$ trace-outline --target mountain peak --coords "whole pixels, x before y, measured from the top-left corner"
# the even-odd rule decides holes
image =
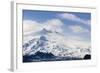
[[[51,33],[53,32],[44,28],[39,32],[43,34]]]

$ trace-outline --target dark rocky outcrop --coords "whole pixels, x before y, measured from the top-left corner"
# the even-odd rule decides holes
[[[87,54],[84,56],[84,59],[91,59],[91,55]]]

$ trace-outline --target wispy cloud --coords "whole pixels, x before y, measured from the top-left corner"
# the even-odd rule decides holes
[[[84,24],[90,25],[90,20],[84,20],[74,14],[68,13],[62,13],[64,14],[59,14],[58,17],[69,20],[80,22]]]
[[[63,22],[61,20],[57,19],[52,19],[47,21],[43,24],[45,24],[44,27],[45,28],[48,30],[59,32],[60,32],[60,33],[64,31],[62,30]]]
[[[36,22],[37,21],[28,20],[24,20],[23,23],[23,32],[24,32],[37,31],[40,29],[41,29],[41,27],[40,23]]]
[[[24,20],[23,23],[23,29],[24,33],[35,32],[40,30],[44,28],[48,30],[60,32],[60,34],[63,30],[62,29],[63,24],[61,20],[57,19],[50,19],[52,20],[48,20],[42,23],[37,22],[32,20]]]
[[[90,31],[89,30],[78,25],[72,25],[74,26],[69,26],[69,28],[72,32],[77,33],[84,33],[85,31],[85,33]]]

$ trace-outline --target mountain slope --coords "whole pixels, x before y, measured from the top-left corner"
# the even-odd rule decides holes
[[[90,54],[90,51],[88,50],[89,48],[86,49],[85,47],[85,49],[81,48],[77,48],[80,46],[77,46],[77,43],[72,41],[69,41],[69,39],[65,37],[65,36],[58,32],[54,32],[53,30],[53,32],[45,29],[42,29],[42,30],[32,34],[33,35],[35,35],[31,38],[33,39],[31,39],[26,42],[24,42],[23,47],[23,55],[25,59],[28,55],[31,59],[31,55],[33,60],[35,58],[37,57],[40,58],[36,60],[42,59],[43,60],[45,59],[42,57],[45,57],[46,60],[48,58],[44,56],[53,55],[52,56],[52,58],[59,59],[57,60],[65,59],[69,59],[69,57],[72,59],[78,59],[83,58],[85,54]]]

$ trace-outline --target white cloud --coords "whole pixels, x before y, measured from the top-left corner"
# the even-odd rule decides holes
[[[58,32],[62,32],[63,31],[61,27],[62,27],[63,24],[61,20],[57,19],[51,19],[53,20],[49,20],[44,23],[45,24],[44,27],[45,28],[48,30],[50,30]]]
[[[24,20],[23,23],[23,30],[24,34],[28,34],[32,32],[32,33],[43,29],[44,28],[51,31],[62,32],[63,31],[61,27],[62,27],[63,24],[61,20],[57,19],[50,19],[52,20],[48,20],[42,23],[37,22],[32,20]]]
[[[81,23],[90,25],[90,21],[89,23],[90,20],[84,20],[77,16],[73,14],[69,13],[65,13],[58,15],[58,16],[64,19],[66,19],[74,21],[81,22]]]
[[[71,32],[78,33],[89,32],[89,30],[82,27],[78,25],[72,25],[74,26],[69,26],[69,29],[73,31]]]
[[[41,28],[41,27],[40,23],[36,22],[37,21],[28,20],[24,20],[23,23],[23,32],[24,32],[37,31],[37,30]]]
[[[60,16],[63,18],[71,20],[79,20],[81,19],[76,16],[70,13],[64,13],[59,15]]]

